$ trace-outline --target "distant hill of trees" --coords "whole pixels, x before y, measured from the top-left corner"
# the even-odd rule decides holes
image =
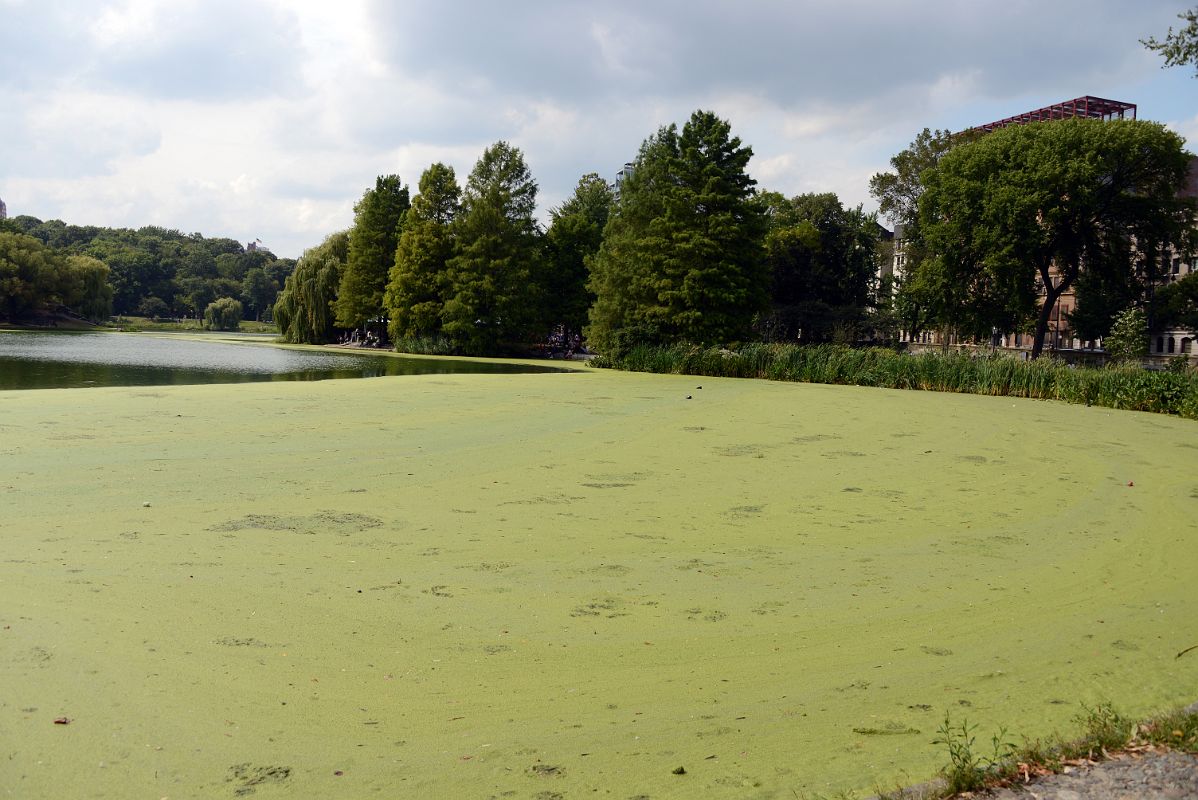
[[[279,290],[295,267],[295,259],[280,259],[265,249],[249,249],[231,238],[207,238],[198,233],[187,234],[151,225],[134,230],[65,224],[59,220],[43,221],[31,216],[19,216],[0,222],[0,236],[10,238],[4,251],[13,257],[0,256],[0,307],[7,316],[49,304],[60,304],[92,319],[105,318],[103,292],[96,286],[85,314],[70,293],[48,287],[61,281],[51,278],[57,271],[56,264],[81,257],[93,260],[108,268],[104,281],[110,290],[110,314],[158,317],[202,317],[209,304],[222,297],[240,302],[248,319],[268,318]],[[36,251],[39,264],[28,264],[11,259]],[[95,284],[97,268],[90,264],[90,278]],[[42,247],[30,247],[26,237],[36,240]],[[43,288],[35,292],[30,288],[35,284]],[[76,273],[83,268],[75,261]]]

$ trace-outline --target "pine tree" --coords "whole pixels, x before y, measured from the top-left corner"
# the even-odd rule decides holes
[[[539,230],[533,217],[537,190],[520,150],[501,140],[486,150],[469,177],[463,195],[462,211],[454,226],[458,245],[457,254],[448,264],[450,292],[442,314],[444,332],[459,348],[470,353],[489,353],[529,336],[539,322],[540,274]]]
[[[366,191],[355,208],[355,223],[350,232],[348,261],[342,274],[335,308],[337,325],[346,328],[358,328],[383,313],[383,295],[394,260],[402,219],[409,206],[409,191],[397,175],[378,176],[374,189]]]
[[[400,237],[384,301],[390,319],[389,332],[393,341],[408,337],[430,337],[440,333],[445,296],[449,289],[447,266],[453,254],[452,224],[458,214],[461,194],[453,168],[438,162],[424,171],[419,183],[419,193],[413,200]]]
[[[754,180],[745,172],[753,151],[731,135],[729,124],[709,112],[696,111],[679,134],[675,125],[664,127],[643,144],[632,173],[622,184],[620,198],[605,230],[603,243],[594,261],[590,286],[596,297],[587,336],[599,350],[616,352],[638,342],[662,343],[686,341],[702,344],[730,342],[749,334],[753,318],[766,304],[768,283],[762,245],[767,223],[762,205],[754,201]]]
[[[614,198],[611,187],[595,173],[589,173],[580,179],[573,195],[559,207],[551,210],[551,223],[546,235],[546,319],[555,324],[563,324],[570,332],[580,332],[586,322],[588,310],[595,298],[586,287],[589,274],[588,261],[599,249]]]

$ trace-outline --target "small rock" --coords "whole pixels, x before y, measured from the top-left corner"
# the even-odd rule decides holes
[[[672,774],[677,775],[683,775],[688,774],[686,770],[683,766],[679,766],[672,770]]]
[[[151,507],[151,503],[149,501],[144,501],[141,506],[147,508]]]

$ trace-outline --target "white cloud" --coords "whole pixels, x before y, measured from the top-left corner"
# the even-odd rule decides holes
[[[1193,142],[1198,136],[1188,90],[1136,41],[1176,23],[1176,0],[1145,0],[1132,6],[1112,0],[937,0],[880,6],[860,0],[767,0],[734,8],[716,0],[673,2],[537,0],[511,5],[467,1],[443,6],[408,0],[156,0],[0,0],[0,106],[4,111],[0,190],[11,211],[79,223],[138,227],[149,223],[248,241],[260,237],[281,254],[294,255],[352,221],[352,205],[378,174],[399,173],[412,187],[433,160],[452,164],[463,182],[483,148],[502,138],[522,148],[540,188],[542,212],[566,199],[583,173],[595,171],[609,178],[660,125],[684,121],[695,108],[714,109],[756,153],[750,169],[763,187],[784,192],[836,191],[846,203],[868,202],[867,179],[923,127],[960,128],[1085,93],[1143,102],[1144,115],[1168,120]]]

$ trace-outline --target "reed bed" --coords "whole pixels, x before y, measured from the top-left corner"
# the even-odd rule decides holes
[[[880,348],[861,349],[835,345],[749,344],[736,350],[688,345],[659,346],[637,345],[620,358],[600,357],[591,362],[596,366],[641,372],[748,378],[1033,398],[1138,411],[1171,414],[1198,420],[1198,372],[1150,372],[1136,366],[1080,367],[1047,357],[1027,362],[1004,354],[932,353],[909,354]]]

